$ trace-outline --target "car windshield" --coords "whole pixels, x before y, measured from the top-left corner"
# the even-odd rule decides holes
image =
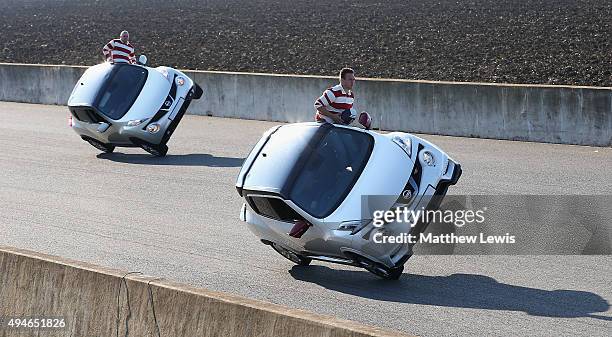
[[[102,88],[97,97],[97,101],[96,106],[97,110],[114,120],[122,118],[131,107],[139,95],[146,81],[148,73],[147,68],[131,65],[113,65],[114,68],[106,83]]]
[[[328,216],[339,206],[349,193],[364,169],[368,161],[373,148],[374,140],[372,136],[366,133],[345,128],[333,127],[329,128],[320,128],[319,131],[326,132],[317,144],[303,158],[296,166],[296,170],[289,195],[289,199],[313,216],[320,218]]]

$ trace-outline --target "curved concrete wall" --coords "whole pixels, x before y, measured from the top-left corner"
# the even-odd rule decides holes
[[[7,321],[0,328],[0,337],[29,336],[169,336],[201,336],[238,337],[255,336],[278,337],[409,337],[404,334],[290,308],[197,288],[134,273],[106,268],[14,248],[0,246],[0,318],[39,317],[64,317],[66,328],[41,330],[6,328]]]
[[[374,126],[381,129],[433,134],[602,146],[612,146],[612,88],[556,86],[519,85],[392,80],[359,79],[356,88],[356,109],[369,111],[374,116]],[[204,88],[204,98],[191,104],[189,113],[202,115],[288,122],[311,121],[314,113],[313,103],[324,89],[337,83],[337,79],[333,77],[190,71],[185,71]],[[48,104],[65,104],[72,88],[86,67],[7,64],[0,64],[0,100]]]

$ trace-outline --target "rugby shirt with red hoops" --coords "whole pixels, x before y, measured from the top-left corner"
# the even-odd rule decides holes
[[[327,89],[323,92],[322,96],[317,99],[314,104],[315,109],[321,107],[325,107],[329,112],[337,114],[342,113],[343,111],[348,109],[352,111],[353,109],[354,96],[352,91],[345,91],[341,84],[337,85]],[[333,122],[330,118],[320,114],[317,110],[315,117],[316,122],[324,120],[331,123]]]
[[[105,59],[110,60],[111,56],[113,62],[118,63],[136,63],[135,55],[133,46],[127,41],[127,44],[122,43],[120,39],[113,39],[106,44],[103,49],[103,52]]]

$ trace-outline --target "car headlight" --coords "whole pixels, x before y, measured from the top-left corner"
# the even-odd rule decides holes
[[[179,76],[178,76],[175,81],[178,86],[181,86],[185,84],[185,79],[183,77]]]
[[[412,152],[412,148],[411,139],[408,137],[402,137],[397,135],[392,137],[393,142],[395,143],[402,148],[405,153],[410,157]]]
[[[160,124],[154,123],[147,126],[147,131],[151,133],[155,133],[159,131],[160,129]]]
[[[435,164],[435,159],[432,153],[428,151],[423,151],[421,155],[421,158],[424,163],[429,166],[434,166]]]
[[[135,120],[132,120],[128,121],[127,126],[134,127],[132,126],[137,126],[141,124],[146,120],[144,119],[139,119]]]
[[[160,73],[165,77],[168,79],[169,78],[169,74],[167,70],[162,68],[158,70],[160,71]]]

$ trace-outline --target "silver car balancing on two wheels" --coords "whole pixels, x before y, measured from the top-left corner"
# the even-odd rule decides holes
[[[102,63],[88,68],[76,84],[70,96],[67,104],[70,111],[69,119],[70,125],[81,138],[103,152],[113,152],[116,147],[139,147],[156,156],[165,156],[168,150],[167,143],[187,109],[192,99],[199,99],[203,92],[200,86],[182,72],[169,67],[150,68],[145,66],[146,58],[141,55],[139,65]]]
[[[239,216],[259,239],[296,264],[308,265],[313,259],[362,267],[383,278],[396,279],[400,277],[404,264],[412,254],[412,244],[376,243],[375,234],[383,230],[386,235],[416,234],[425,230],[427,223],[386,223],[381,229],[373,223],[371,212],[363,212],[365,196],[387,196],[377,199],[377,208],[383,211],[403,207],[415,210],[437,208],[448,187],[457,183],[462,171],[461,166],[432,143],[411,134],[398,132],[383,134],[354,127],[315,123],[301,123],[274,127],[266,132],[247,157],[237,179],[236,188],[245,201]]]

